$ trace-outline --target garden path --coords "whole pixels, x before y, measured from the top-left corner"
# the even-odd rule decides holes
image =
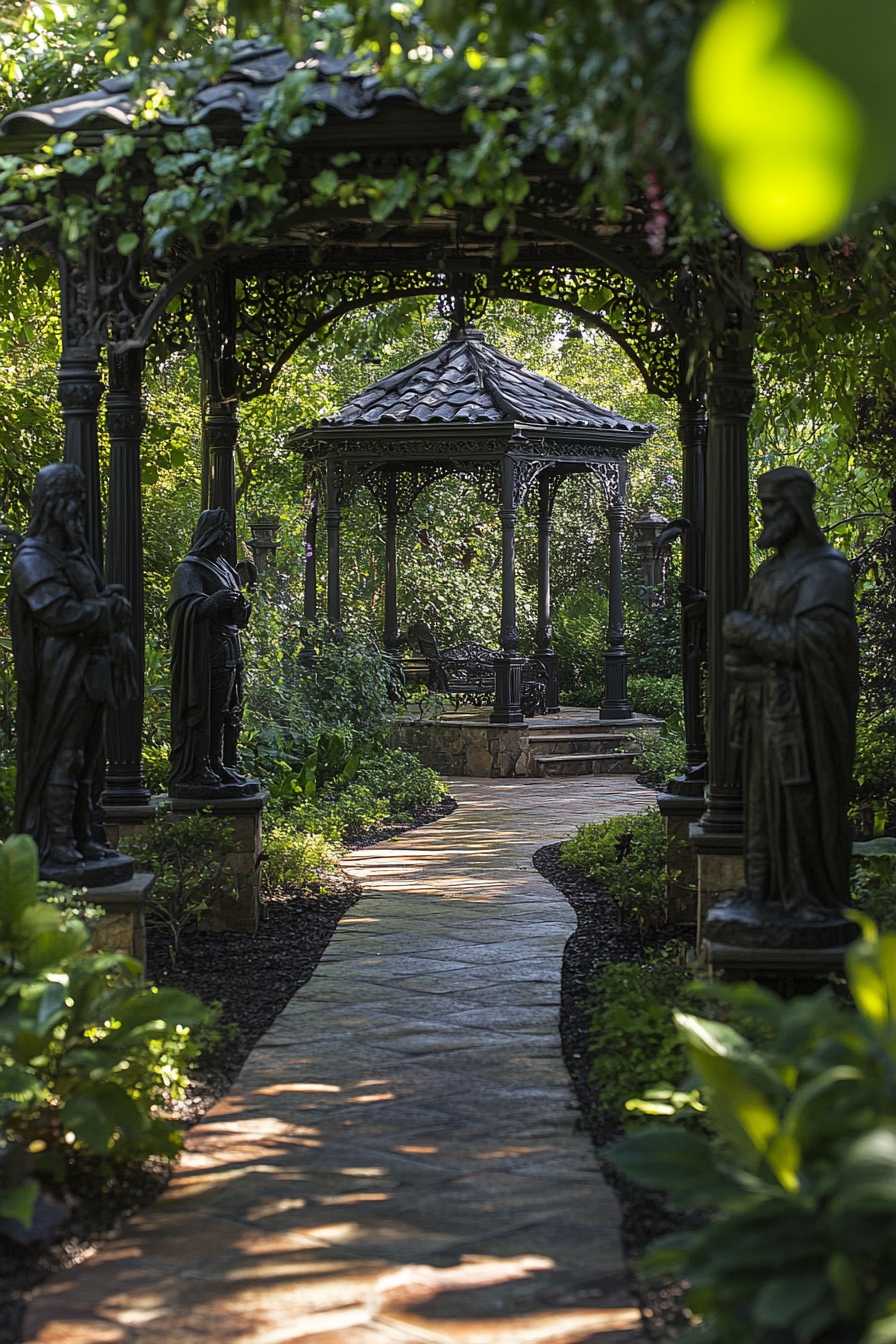
[[[350,856],[345,866],[366,888],[363,899],[348,911],[315,974],[256,1045],[231,1091],[191,1130],[178,1171],[162,1199],[127,1223],[119,1237],[76,1268],[50,1279],[29,1308],[25,1338],[42,1344],[363,1344],[632,1344],[643,1336],[626,1288],[616,1203],[598,1170],[587,1134],[574,1131],[575,1110],[557,1032],[561,955],[576,922],[568,903],[530,865],[534,849],[569,835],[583,821],[647,806],[652,796],[623,776],[554,781],[451,781],[459,808],[437,823]]]

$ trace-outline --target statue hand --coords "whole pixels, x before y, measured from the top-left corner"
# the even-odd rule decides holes
[[[735,611],[728,614],[724,619],[722,629],[724,640],[731,645],[742,646],[748,643],[754,619],[745,611]]]
[[[210,596],[208,600],[211,605],[215,615],[220,615],[225,613],[229,613],[238,600],[237,595],[226,589],[221,589]]]
[[[131,604],[121,591],[112,591],[108,595],[107,603],[111,616],[113,625],[116,630],[122,630],[128,625],[131,614]]]

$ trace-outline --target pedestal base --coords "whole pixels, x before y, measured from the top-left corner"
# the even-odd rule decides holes
[[[698,947],[703,934],[702,923],[709,909],[736,895],[744,886],[743,835],[708,831],[698,822],[690,827],[689,838],[696,856],[698,897],[697,924]]]
[[[697,856],[690,839],[690,827],[698,822],[704,806],[702,795],[698,797],[681,796],[668,792],[660,792],[657,797],[658,808],[664,819],[668,844],[667,855],[667,902],[668,920],[672,923],[688,923],[697,921],[698,895],[698,865]],[[669,875],[677,870],[678,875],[674,878]]]
[[[91,903],[100,906],[105,912],[93,932],[91,945],[94,950],[124,952],[146,965],[146,951],[145,904],[155,880],[155,874],[138,872],[128,881],[103,888],[91,896]]]
[[[233,847],[226,860],[237,878],[237,891],[214,900],[202,919],[201,927],[209,931],[231,931],[252,934],[256,932],[260,915],[260,905],[258,873],[262,849],[262,816],[264,804],[270,799],[270,792],[259,786],[252,795],[225,799],[219,798],[193,799],[160,797],[153,800],[158,805],[171,808],[173,815],[207,811],[230,821],[233,834]]]
[[[213,789],[201,784],[180,784],[171,795],[172,800],[184,800],[192,802],[207,803],[229,801],[256,796],[261,788],[260,780],[248,778],[244,784],[222,784]]]
[[[134,876],[134,861],[128,857],[116,853],[104,858],[95,860],[85,860],[78,864],[69,865],[55,864],[48,862],[40,864],[39,875],[41,880],[58,883],[71,887],[102,888],[129,881]]]
[[[705,915],[703,933],[707,942],[741,948],[754,952],[758,949],[801,951],[843,947],[860,935],[856,924],[834,913],[802,918],[789,914],[779,905],[751,900],[741,893],[708,909]]]

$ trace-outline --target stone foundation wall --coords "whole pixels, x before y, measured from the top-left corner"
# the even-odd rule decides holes
[[[527,724],[510,726],[492,724],[487,721],[415,720],[395,720],[392,726],[391,743],[415,754],[425,764],[441,775],[458,777],[501,778],[528,776],[530,771],[529,729]]]

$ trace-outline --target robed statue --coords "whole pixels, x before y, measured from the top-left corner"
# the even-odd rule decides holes
[[[732,738],[742,752],[745,805],[745,889],[740,895],[709,911],[704,931],[711,941],[759,946],[837,946],[849,940],[857,930],[841,914],[849,904],[850,833],[848,803],[853,767],[858,690],[858,638],[852,579],[846,557],[827,543],[813,512],[814,482],[805,470],[785,466],[758,477],[763,526],[758,546],[776,553],[760,565],[752,579],[746,606],[725,618],[726,667],[733,681]]]
[[[8,605],[17,683],[15,831],[30,834],[37,842],[42,877],[73,885],[102,886],[131,878],[134,863],[106,846],[95,803],[102,783],[104,722],[107,709],[135,697],[134,650],[127,632],[131,610],[120,586],[107,584],[85,545],[86,480],[78,465],[57,463],[40,470],[32,492],[29,530],[14,550]]]
[[[189,552],[176,568],[167,614],[171,649],[171,743],[169,796],[183,798],[235,798],[255,793],[260,786],[238,770],[237,747],[242,720],[242,662],[239,630],[247,625],[251,608],[241,589],[239,575],[225,556],[232,542],[232,525],[227,511],[220,509],[201,512]]]

